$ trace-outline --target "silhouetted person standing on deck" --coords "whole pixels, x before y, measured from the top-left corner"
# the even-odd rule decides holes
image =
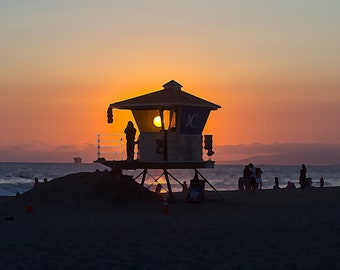
[[[124,131],[124,132],[126,135],[126,146],[127,160],[133,160],[134,158],[134,150],[135,140],[136,130],[134,127],[133,123],[130,121],[129,121]]]

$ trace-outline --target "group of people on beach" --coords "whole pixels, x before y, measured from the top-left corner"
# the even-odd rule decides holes
[[[281,189],[280,184],[279,186],[279,181],[278,177],[275,177],[274,180],[274,184],[273,189]],[[288,181],[287,186],[286,185],[285,189],[295,189],[296,187],[294,183],[290,181]]]
[[[238,189],[241,190],[246,190],[253,191],[257,189],[262,189],[262,172],[261,168],[257,167],[256,167],[251,163],[250,163],[244,167],[243,173],[243,177],[240,177],[238,181]]]
[[[38,187],[40,183],[38,177],[35,177],[34,182],[34,188],[37,188]],[[44,178],[43,182],[46,183],[47,182],[47,178]]]
[[[243,177],[240,177],[238,181],[238,190],[246,190],[253,191],[257,189],[262,189],[262,177],[263,171],[259,168],[255,168],[253,164],[250,163],[244,167],[243,173]],[[299,179],[300,189],[304,189],[312,187],[312,178],[307,176],[307,169],[305,164],[302,164],[300,171]],[[278,177],[274,177],[274,184],[273,189],[281,189]],[[294,183],[289,180],[285,189],[295,189],[296,187]],[[324,180],[322,176],[320,179],[320,187],[324,187]]]
[[[41,181],[40,183],[38,177],[35,177],[34,179],[34,183],[33,188],[37,188],[41,183]],[[47,181],[47,178],[44,178],[43,181],[43,183],[47,183],[48,179]],[[16,196],[20,196],[21,194],[18,192],[16,192]]]

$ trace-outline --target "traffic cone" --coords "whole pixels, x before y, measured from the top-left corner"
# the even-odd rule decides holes
[[[26,206],[26,212],[29,213],[33,213],[33,206],[31,202],[28,202]]]
[[[164,198],[163,201],[162,207],[162,211],[164,214],[168,214],[169,212],[169,206],[166,198]]]

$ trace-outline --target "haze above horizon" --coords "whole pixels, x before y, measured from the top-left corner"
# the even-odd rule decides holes
[[[0,115],[2,124],[0,150],[17,145],[30,145],[49,153],[51,146],[76,148],[80,145],[95,144],[97,133],[122,133],[127,121],[132,119],[131,113],[126,111],[115,111],[113,126],[106,123],[106,111],[108,104],[162,89],[163,84],[173,79],[182,84],[184,91],[220,105],[221,109],[212,112],[203,134],[212,134],[215,145],[233,145],[259,143],[267,144],[280,143],[307,143],[340,144],[340,127],[338,120],[340,113],[340,55],[337,50],[340,46],[340,2],[335,0],[268,1],[188,0],[160,1],[153,0],[97,1],[64,0],[58,1],[0,1],[0,34],[2,38],[0,45]]]

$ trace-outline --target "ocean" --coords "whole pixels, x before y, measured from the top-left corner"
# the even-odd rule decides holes
[[[0,164],[0,196],[14,196],[17,192],[22,193],[32,188],[36,176],[41,183],[45,177],[49,181],[55,178],[78,172],[92,172],[98,170],[102,171],[111,169],[97,163],[26,163],[4,162]],[[214,169],[199,169],[199,171],[208,181],[213,186],[218,190],[236,190],[238,178],[242,176],[244,165],[222,165],[216,164]],[[285,187],[288,181],[292,181],[299,187],[298,182],[300,166],[284,165],[255,165],[255,167],[260,167],[263,172],[262,178],[263,180],[263,189],[269,189],[273,188],[274,182],[274,177],[279,177],[280,187]],[[307,177],[311,177],[313,182],[313,186],[318,188],[320,178],[323,177],[325,181],[325,187],[340,186],[340,166],[309,166],[307,164]],[[153,190],[158,181],[166,188],[164,176],[162,176],[162,171],[156,170],[150,170],[145,182],[144,186]],[[186,181],[189,185],[189,181],[193,178],[194,170],[183,169],[179,170],[169,170],[170,174],[174,176],[179,182]],[[178,183],[170,177],[173,191],[180,191],[181,187]],[[129,170],[122,173],[137,177],[141,172],[141,170]],[[210,184],[206,184],[206,190],[211,190]],[[141,177],[135,180],[140,183]]]

